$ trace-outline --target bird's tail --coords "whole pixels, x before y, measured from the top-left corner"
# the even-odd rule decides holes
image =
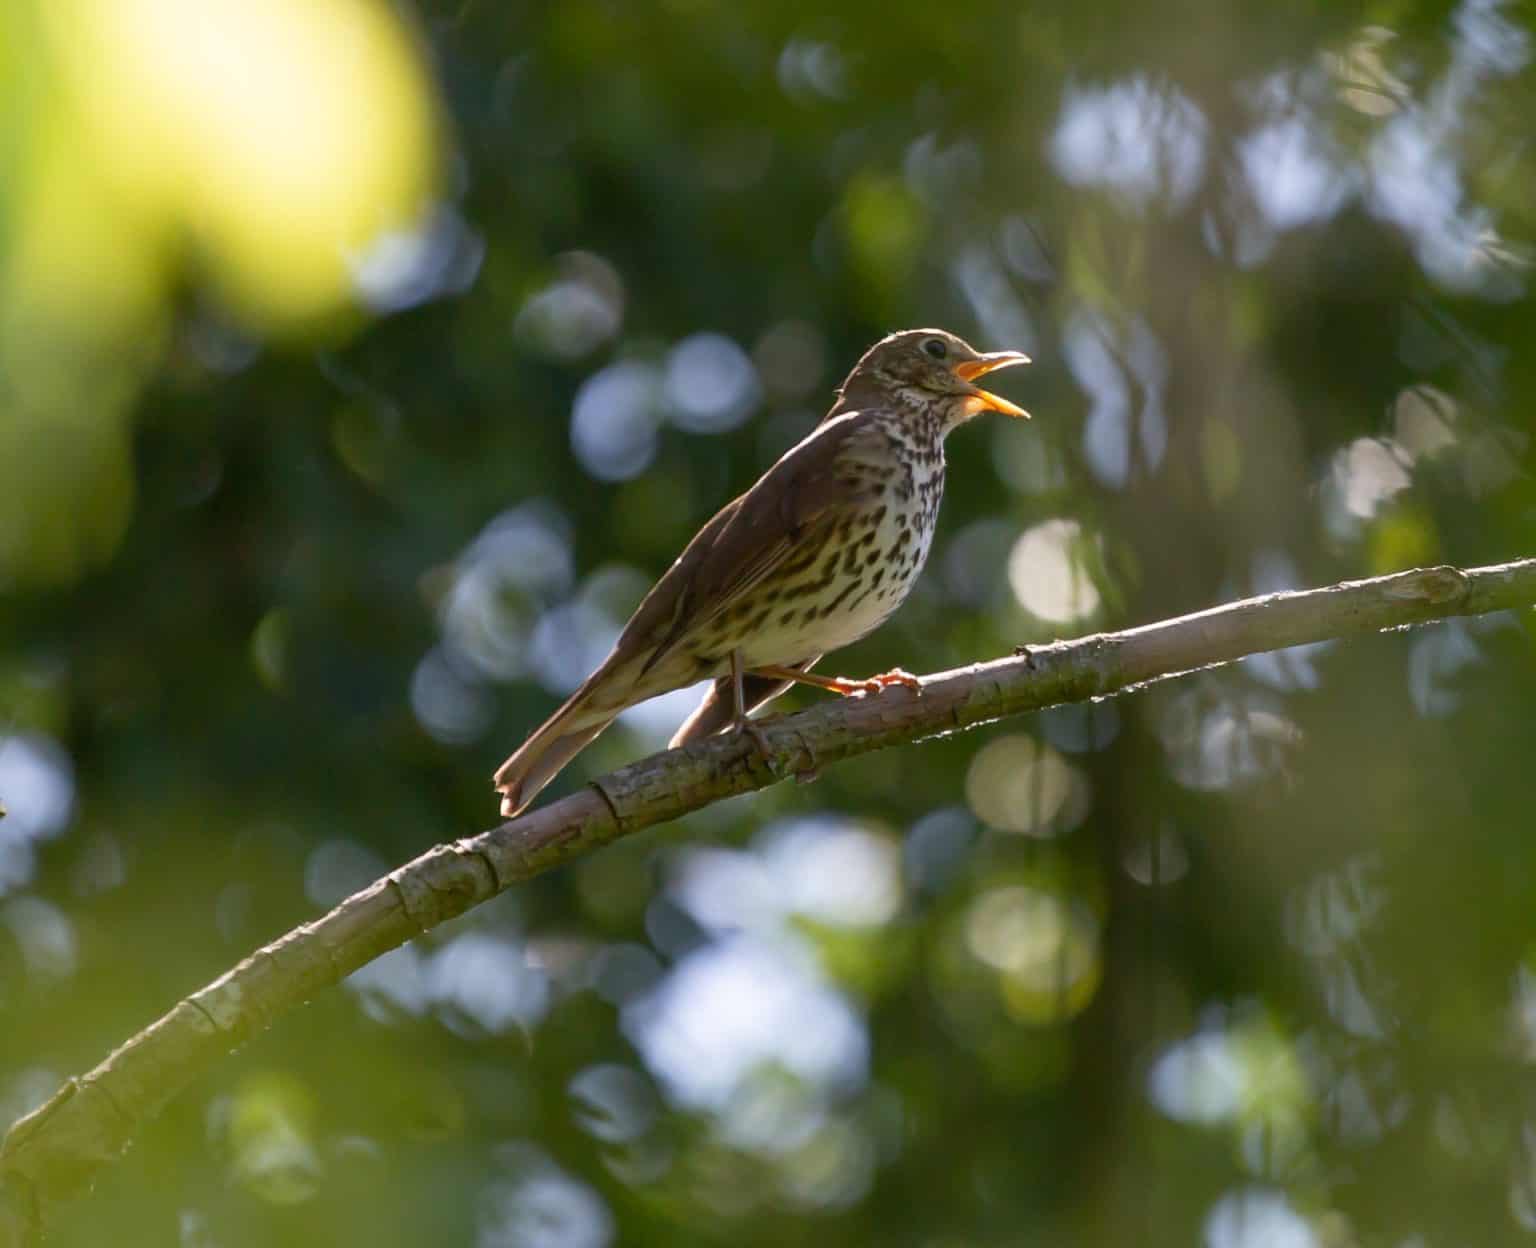
[[[494,788],[502,794],[501,811],[503,817],[511,818],[525,808],[533,799],[568,763],[609,725],[617,715],[617,709],[608,712],[594,711],[587,705],[589,681],[558,709],[500,766],[493,778]]]

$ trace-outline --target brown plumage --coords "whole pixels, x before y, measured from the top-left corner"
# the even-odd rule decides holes
[[[945,330],[919,329],[890,335],[867,350],[841,387],[837,401],[822,423],[704,526],[637,608],[607,659],[498,770],[494,778],[506,817],[516,813],[627,706],[711,677],[717,683],[671,741],[676,746],[745,722],[747,714],[799,680],[843,693],[873,691],[889,683],[916,684],[900,670],[859,682],[809,675],[821,655],[870,633],[901,604],[921,569],[932,538],[944,479],[943,438],[982,409],[1025,417],[1024,411],[972,383],[994,368],[1028,362],[1016,351],[982,355]]]

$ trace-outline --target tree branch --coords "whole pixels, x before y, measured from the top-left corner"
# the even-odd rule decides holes
[[[1011,657],[925,677],[920,695],[902,690],[823,703],[805,711],[760,721],[765,750],[741,734],[728,734],[648,758],[595,780],[585,789],[485,832],[430,850],[319,917],[258,950],[123,1044],[91,1072],[70,1080],[42,1107],[15,1123],[0,1147],[0,1246],[21,1242],[37,1231],[48,1205],[73,1194],[125,1150],[143,1121],[211,1064],[303,1002],[385,952],[512,886],[626,835],[711,804],[859,754],[928,738],[1049,706],[1109,694],[1261,652],[1453,617],[1536,604],[1536,559],[1464,571],[1444,565],[1313,590],[1269,595],[1130,630],[1033,647]]]

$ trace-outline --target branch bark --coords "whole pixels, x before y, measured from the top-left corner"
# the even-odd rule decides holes
[[[380,955],[508,888],[621,837],[711,804],[859,754],[949,733],[1049,706],[1111,694],[1268,650],[1536,604],[1536,559],[1467,570],[1438,566],[1322,588],[1255,598],[1143,627],[1029,648],[1015,656],[924,677],[920,695],[897,689],[872,697],[830,701],[801,712],[760,721],[763,745],[735,733],[658,754],[599,778],[583,790],[480,834],[435,847],[314,920],[261,948],[135,1035],[87,1074],[69,1079],[48,1102],[13,1125],[0,1148],[0,1248],[37,1236],[49,1206],[81,1191],[99,1168],[121,1156],[143,1121],[210,1065],[294,1008]]]

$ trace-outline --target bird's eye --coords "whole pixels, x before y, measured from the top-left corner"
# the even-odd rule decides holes
[[[923,351],[935,360],[944,360],[948,353],[947,344],[941,339],[935,337],[925,340],[922,344]]]

